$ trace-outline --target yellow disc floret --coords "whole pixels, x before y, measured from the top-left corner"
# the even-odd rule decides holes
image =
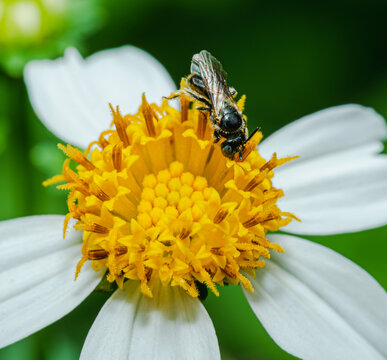
[[[114,129],[103,132],[98,141],[93,142],[84,153],[69,145],[60,147],[70,158],[64,163],[63,173],[47,181],[46,185],[59,182],[66,182],[57,188],[70,190],[64,234],[71,218],[78,220],[74,228],[83,231],[82,257],[77,268],[77,275],[85,262],[90,260],[95,270],[106,269],[107,281],[116,282],[120,288],[126,279],[140,281],[142,293],[151,297],[153,283],[158,280],[165,286],[179,286],[194,298],[199,295],[197,283],[203,283],[218,296],[217,285],[241,283],[247,290],[254,291],[244,274],[255,274],[255,269],[263,267],[270,254],[269,250],[283,251],[280,246],[270,242],[266,237],[267,231],[274,231],[289,223],[294,216],[283,212],[276,206],[276,201],[284,193],[272,186],[273,169],[292,158],[277,159],[276,154],[268,162],[260,156],[256,147],[262,136],[258,132],[244,149],[242,159],[230,160],[222,155],[218,144],[213,143],[212,132],[207,115],[190,108],[186,99],[181,99],[181,112],[169,106],[167,100],[160,106],[148,104],[143,95],[143,102],[137,114],[122,116],[118,109],[112,109]],[[73,170],[70,166],[70,159],[78,164]]]

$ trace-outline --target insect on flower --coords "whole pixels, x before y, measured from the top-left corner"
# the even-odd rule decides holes
[[[201,52],[193,56],[191,64],[191,74],[185,79],[186,87],[182,88],[170,96],[169,99],[175,98],[184,95],[189,97],[205,105],[197,107],[198,110],[210,112],[210,119],[214,130],[213,134],[215,143],[219,142],[221,137],[225,138],[221,145],[222,154],[226,157],[234,159],[236,153],[239,153],[239,159],[242,160],[242,152],[246,144],[256,132],[258,128],[248,137],[248,132],[246,120],[234,99],[237,93],[235,89],[228,86],[226,82],[227,74],[224,70],[222,64],[206,50],[202,50]]]

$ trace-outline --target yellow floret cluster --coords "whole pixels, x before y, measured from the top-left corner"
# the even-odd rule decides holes
[[[84,153],[69,145],[60,147],[70,158],[64,162],[63,173],[47,181],[46,185],[59,182],[65,182],[57,188],[70,190],[64,234],[71,218],[76,220],[75,228],[83,231],[82,257],[77,268],[77,274],[86,261],[90,261],[95,270],[106,269],[107,281],[115,282],[122,288],[124,281],[139,281],[143,293],[152,298],[152,285],[158,280],[165,286],[179,286],[193,297],[199,296],[198,283],[204,284],[218,296],[218,285],[241,283],[248,290],[253,291],[246,274],[254,276],[256,268],[261,268],[270,257],[270,250],[283,251],[280,246],[270,242],[266,237],[267,231],[274,231],[289,223],[294,216],[279,209],[275,203],[284,193],[272,186],[273,169],[291,159],[277,159],[275,153],[268,162],[259,155],[257,147],[262,135],[258,132],[245,148],[241,159],[229,160],[222,155],[219,144],[213,144],[211,127],[208,120],[208,115],[190,107],[187,99],[182,98],[180,112],[170,106],[166,100],[160,106],[148,104],[144,95],[142,104],[137,114],[122,116],[118,108],[112,109],[113,119],[113,128],[102,133],[98,140],[92,143]],[[244,100],[237,103],[242,109]],[[73,169],[71,161],[78,163]]]

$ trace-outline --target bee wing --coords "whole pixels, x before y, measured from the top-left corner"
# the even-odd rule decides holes
[[[201,77],[206,88],[212,104],[216,117],[220,114],[226,98],[233,100],[232,96],[226,82],[227,74],[224,70],[220,62],[215,58],[206,50],[202,50],[201,52],[193,56],[191,66],[191,72],[197,74]]]
[[[201,74],[203,64],[208,67],[213,71],[215,68],[223,78],[225,80],[227,80],[227,76],[228,76],[221,63],[213,56],[208,51],[204,50],[203,50],[199,53],[194,55],[192,59],[191,66],[191,73]]]

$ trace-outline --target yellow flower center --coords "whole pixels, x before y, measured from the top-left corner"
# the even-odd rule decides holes
[[[140,282],[142,292],[151,298],[154,281],[160,281],[165,286],[179,286],[193,297],[199,296],[198,283],[203,283],[218,296],[217,285],[241,283],[248,290],[253,291],[251,284],[244,274],[255,275],[255,269],[263,267],[270,255],[269,250],[283,251],[280,246],[270,242],[266,237],[267,231],[275,231],[295,218],[292,214],[282,212],[275,203],[284,193],[272,186],[273,169],[292,158],[277,159],[276,154],[268,162],[259,155],[257,147],[262,135],[258,132],[243,150],[242,159],[230,160],[222,155],[219,145],[212,142],[212,130],[206,115],[190,107],[187,99],[181,99],[181,112],[169,106],[167,100],[160,106],[148,104],[143,95],[143,102],[137,114],[122,116],[118,109],[113,109],[113,129],[103,132],[98,141],[92,142],[84,154],[71,146],[58,145],[69,157],[63,167],[63,173],[47,181],[45,185],[61,182],[67,182],[57,188],[70,190],[68,201],[69,212],[65,220],[64,235],[71,217],[77,220],[75,228],[83,231],[82,257],[77,268],[77,275],[85,262],[90,260],[94,270],[107,269],[106,278],[122,287],[125,280]],[[74,170],[70,166],[70,159],[78,164]],[[243,108],[244,98],[237,105]]]

